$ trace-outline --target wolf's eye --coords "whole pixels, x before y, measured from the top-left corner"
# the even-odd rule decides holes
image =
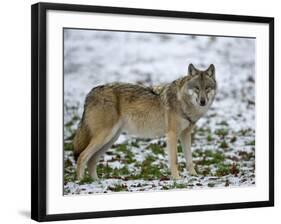
[[[210,87],[206,87],[205,90],[206,92],[210,92],[211,90],[211,88]]]
[[[200,90],[199,86],[196,86],[194,87],[195,91],[199,92]]]

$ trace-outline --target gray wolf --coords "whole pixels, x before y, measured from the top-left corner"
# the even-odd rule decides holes
[[[180,139],[186,161],[186,168],[191,175],[197,175],[192,161],[191,142],[191,132],[197,122],[208,110],[215,98],[217,86],[215,76],[215,68],[212,63],[206,70],[199,70],[190,63],[187,74],[171,83],[162,86],[148,87],[126,83],[114,83],[98,86],[92,89],[88,94],[85,101],[83,115],[73,141],[74,151],[74,155],[78,158],[77,163],[77,178],[82,179],[84,175],[84,171],[87,165],[89,173],[93,179],[98,179],[97,170],[97,164],[101,155],[115,143],[122,131],[126,132],[137,137],[150,138],[166,136],[169,162],[169,166],[172,178],[176,179],[180,178],[178,170],[177,159],[177,143]]]

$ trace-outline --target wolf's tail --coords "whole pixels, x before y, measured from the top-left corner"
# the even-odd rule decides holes
[[[88,145],[90,141],[90,134],[88,129],[84,123],[82,118],[82,120],[76,132],[76,134],[73,141],[74,157],[77,162],[77,160],[80,154]]]

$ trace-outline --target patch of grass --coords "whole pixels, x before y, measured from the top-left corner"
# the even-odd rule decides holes
[[[65,139],[68,140],[72,140],[74,138],[76,131],[76,129],[74,129],[75,124],[77,124],[77,123],[80,119],[80,117],[78,115],[74,114],[71,119],[72,120],[70,120],[64,124],[64,129],[70,133],[70,135]]]
[[[225,185],[223,186],[228,187],[230,183],[228,179],[225,181]]]
[[[214,162],[220,162],[224,160],[225,158],[224,154],[223,153],[219,151],[215,151],[207,150],[206,152],[205,150],[205,155],[209,157],[214,157],[212,158],[216,161]]]
[[[221,142],[220,141],[219,147],[225,149],[229,147],[228,143],[224,140]]]
[[[183,171],[186,166],[186,162],[180,162],[179,164],[178,162],[178,167],[180,171]]]
[[[220,165],[219,163],[216,171],[216,176],[223,176],[231,174],[236,175],[240,172],[239,165],[238,167],[235,163],[231,164],[225,164],[221,163]]]
[[[243,136],[249,135],[251,131],[251,129],[247,128],[249,129],[241,129],[238,133]]]
[[[181,189],[186,188],[186,184],[182,183],[177,183],[175,180],[172,187],[172,188]]]
[[[73,165],[71,160],[69,158],[64,160],[64,183],[75,181],[75,178],[76,172]]]
[[[201,175],[206,176],[211,175],[211,168],[208,166],[200,166],[200,169],[197,164],[196,169],[198,174]]]
[[[135,141],[133,141],[129,144],[131,144],[131,146],[138,148],[139,147],[139,143],[135,138]]]
[[[223,162],[225,158],[224,154],[221,152],[219,151],[208,150],[204,151],[200,151],[194,152],[198,155],[194,156],[202,157],[203,159],[195,162],[198,165],[205,165],[218,164]]]
[[[164,190],[168,190],[171,189],[171,186],[166,185],[162,186],[163,191]]]
[[[245,146],[246,145],[254,146],[255,144],[255,140],[253,140],[251,141],[245,142]]]
[[[111,176],[112,171],[113,173],[113,168],[111,168],[106,162],[106,165],[100,164],[98,164],[97,169],[97,173],[99,177],[104,178],[110,178]]]
[[[66,172],[65,170],[64,177],[64,184],[66,184],[68,182],[74,182],[75,180],[75,172],[71,173],[73,172]]]
[[[211,131],[211,129],[209,128],[205,128],[201,127],[200,128],[196,128],[193,130],[197,132],[201,132],[210,133]]]
[[[79,181],[79,184],[89,184],[93,182],[94,181],[89,174],[85,173],[87,174],[85,174],[83,179]]]
[[[164,149],[160,146],[157,144],[150,144],[149,147],[152,151],[154,154],[159,154],[164,155]]]
[[[211,135],[212,134],[208,134],[207,139],[208,142],[211,142],[213,139]]]
[[[216,134],[221,137],[223,138],[228,135],[228,129],[224,128],[220,128],[222,129],[218,129],[215,131],[215,135]]]
[[[126,176],[124,177],[129,177],[131,174],[127,166],[123,166],[122,168],[117,168],[113,169],[112,176],[112,178],[118,178],[122,177]]]
[[[215,175],[218,176],[224,176],[230,174],[230,170],[231,166],[230,165],[226,165],[221,163],[222,164],[218,164],[217,169]]]
[[[207,186],[210,187],[214,187],[215,185],[215,183],[213,182],[209,182]]]
[[[235,136],[233,136],[230,140],[231,143],[233,143],[237,141],[237,137]]]
[[[183,151],[182,145],[180,143],[177,147],[177,151],[182,153]]]
[[[198,151],[200,150],[193,152],[197,156],[203,158],[200,160],[196,160],[195,163],[197,168],[196,169],[198,173],[199,174],[205,176],[212,175],[220,177],[223,176],[231,174],[233,175],[237,175],[240,171],[239,166],[234,163],[232,164],[225,164],[225,161],[226,157],[223,152],[219,151],[208,150],[204,151]],[[248,156],[250,155],[244,153],[240,153],[240,156]],[[215,171],[213,174],[211,167],[216,167]]]
[[[122,161],[126,164],[130,164],[135,162],[136,160],[135,161],[134,156],[132,152],[130,150],[129,153],[126,154],[124,158],[124,161]]]
[[[217,124],[217,125],[228,126],[230,125],[226,122],[228,121],[222,121],[218,123]]]
[[[121,144],[117,146],[116,150],[119,152],[127,152],[128,151],[127,146],[126,144]]]
[[[255,158],[255,154],[253,152],[239,151],[238,154],[241,158],[241,160],[248,161],[254,158]]]
[[[72,167],[72,163],[70,159],[69,158],[65,160],[64,163],[64,167],[67,168],[71,168]]]
[[[63,189],[64,193],[62,194],[66,195],[70,193],[70,189],[64,189],[66,188]]]
[[[119,179],[124,178],[129,179],[131,176],[132,175],[128,168],[128,166],[126,165],[121,168],[114,168],[114,169],[107,164],[106,165],[100,164],[99,164],[97,168],[97,172],[99,177],[105,178],[107,179],[111,178],[115,178]]]
[[[124,184],[115,184],[117,185],[110,186],[109,185],[108,190],[115,191],[113,192],[127,191],[128,190],[126,185]]]
[[[75,114],[74,116],[73,114],[73,116],[70,121],[69,121],[65,124],[63,125],[66,127],[72,127],[76,122],[80,120],[80,117],[79,116]]]
[[[209,128],[195,128],[193,133],[196,133],[196,135],[202,136],[206,136],[204,135],[211,133],[211,129]]]
[[[73,151],[73,146],[72,142],[64,142],[64,150],[69,151]]]
[[[141,165],[141,171],[138,178],[137,179],[151,180],[156,179],[160,179],[161,176],[163,176],[163,174],[160,170],[158,166],[154,165],[151,163],[155,161],[155,157],[151,156],[148,156],[143,162]]]
[[[119,144],[121,145],[117,145],[116,148],[117,153],[120,152],[124,154],[124,158],[122,158],[122,162],[126,164],[128,164],[132,163],[136,161],[134,158],[134,154],[132,152],[127,146],[126,144]]]

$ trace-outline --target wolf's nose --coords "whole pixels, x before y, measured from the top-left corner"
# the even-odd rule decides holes
[[[206,102],[206,100],[204,99],[200,99],[200,104],[201,106],[205,106]]]

